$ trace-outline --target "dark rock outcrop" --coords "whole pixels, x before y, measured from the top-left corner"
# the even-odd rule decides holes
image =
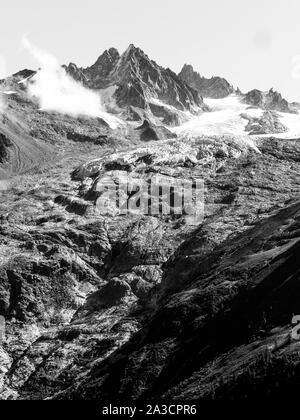
[[[287,131],[287,127],[286,127],[281,123],[277,114],[273,111],[265,111],[261,117],[252,117],[246,114],[242,114],[241,117],[249,121],[248,122],[245,128],[245,131],[248,131],[250,135],[271,134],[282,133]]]
[[[97,60],[92,66],[84,70],[85,75],[89,81],[89,85],[94,88],[104,88],[110,85],[115,80],[112,80],[112,74],[115,70],[118,63],[120,59],[120,55],[118,51],[114,48],[109,48],[111,49],[105,51]]]
[[[268,92],[263,92],[259,90],[255,89],[250,91],[244,96],[244,100],[247,104],[264,109],[268,110],[272,110],[282,112],[287,112],[298,113],[291,104],[289,104],[287,100],[283,98],[279,92],[275,91],[271,88]]]
[[[7,158],[8,154],[8,148],[12,146],[12,144],[11,142],[4,134],[0,133],[0,163],[3,163],[6,158]]]
[[[138,130],[140,134],[140,138],[142,141],[161,140],[173,138],[177,138],[177,135],[173,133],[165,127],[163,126],[156,126],[155,124],[151,123],[147,120],[144,120],[143,124],[135,129]]]
[[[231,86],[225,78],[217,77],[205,78],[195,71],[191,65],[185,64],[180,72],[178,76],[190,86],[199,92],[201,96],[205,97],[214,98],[223,98],[234,92],[234,89],[232,85]]]

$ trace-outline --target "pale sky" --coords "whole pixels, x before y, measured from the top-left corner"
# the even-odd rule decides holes
[[[113,46],[122,53],[131,42],[141,48],[159,64],[178,72],[184,63],[189,63],[204,76],[219,75],[224,77],[235,86],[239,86],[243,92],[255,88],[264,90],[273,87],[281,92],[288,100],[300,100],[300,0],[139,0],[16,0],[8,2],[1,0],[1,11],[0,38],[0,68],[5,61],[8,74],[24,68],[37,68],[36,64],[27,51],[22,48],[21,43],[22,36],[26,35],[30,41],[56,55],[62,64],[72,62],[84,67],[91,65],[104,50]]]

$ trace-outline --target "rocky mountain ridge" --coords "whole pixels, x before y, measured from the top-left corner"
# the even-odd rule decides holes
[[[186,84],[173,72],[158,65],[152,60],[140,49],[131,44],[121,56],[116,49],[111,48],[103,53],[92,66],[84,69],[77,68],[75,64],[70,64],[65,67],[67,72],[73,77],[93,89],[103,89],[116,85],[116,89],[113,95],[117,105],[121,108],[129,107],[131,118],[136,113],[135,108],[147,111],[151,113],[155,116],[161,117],[162,114],[166,114],[166,121],[171,123],[174,118],[176,123],[176,110],[196,113],[205,108],[205,105],[201,96],[193,89]]]
[[[297,108],[291,104],[285,99],[282,96],[279,92],[275,91],[271,88],[268,92],[263,92],[259,90],[255,89],[250,91],[244,95],[244,101],[248,104],[260,108],[267,110],[271,110],[276,111],[292,113],[297,113]]]
[[[229,83],[226,79],[219,77],[214,76],[208,79],[202,76],[193,69],[192,65],[185,64],[182,69],[178,75],[179,77],[196,90],[204,97],[215,98],[223,98],[231,94],[235,91],[233,87]]]
[[[291,104],[282,97],[280,93],[271,89],[267,93],[254,89],[244,94],[239,89],[235,89],[226,79],[218,76],[206,78],[195,71],[191,65],[185,64],[178,76],[169,69],[165,69],[158,65],[152,60],[139,48],[131,44],[121,56],[114,47],[103,52],[92,66],[85,68],[78,68],[73,62],[64,68],[76,80],[93,89],[104,89],[115,87],[112,95],[118,107],[127,109],[127,118],[134,120],[148,118],[152,115],[168,125],[177,125],[185,119],[178,111],[188,111],[194,113],[208,109],[203,98],[210,98],[219,99],[224,98],[234,93],[238,94],[247,104],[266,110],[293,113],[298,113],[298,108],[296,104]]]

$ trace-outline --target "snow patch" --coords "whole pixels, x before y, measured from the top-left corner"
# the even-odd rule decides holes
[[[26,84],[28,80],[32,78],[32,75],[29,76],[19,81],[18,84]]]
[[[1,91],[1,93],[7,95],[15,94],[18,92],[14,91],[10,90],[11,91]]]
[[[222,135],[226,134],[237,135],[246,135],[245,128],[248,122],[240,116],[243,113],[247,113],[248,115],[258,117],[262,115],[263,111],[260,109],[249,108],[247,104],[242,103],[236,95],[232,95],[221,99],[212,99],[206,98],[205,101],[210,108],[210,112],[205,112],[198,116],[193,116],[185,123],[178,127],[173,128],[173,131],[178,135],[182,135],[195,136],[204,134],[207,135]]]
[[[246,114],[251,117],[261,117],[264,111],[262,109],[251,107],[247,104],[243,103],[237,95],[233,94],[225,98],[219,99],[214,99],[206,98],[205,101],[210,108],[210,112],[201,113],[201,115],[195,116],[187,112],[188,121],[178,127],[169,127],[170,130],[174,132],[179,136],[185,136],[190,138],[202,135],[230,135],[243,136],[246,142],[247,136],[250,143],[253,143],[249,134],[245,129],[248,121],[240,116]],[[284,133],[259,135],[259,137],[269,137],[271,136],[279,138],[300,138],[300,114],[276,112],[279,117],[281,123],[287,127],[288,131]]]
[[[280,122],[285,125],[288,129],[288,131],[283,133],[274,134],[274,136],[272,133],[272,137],[281,138],[287,138],[291,139],[300,138],[300,116],[299,114],[295,114],[278,112],[277,113],[280,119]]]

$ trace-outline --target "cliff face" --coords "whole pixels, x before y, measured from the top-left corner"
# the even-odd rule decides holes
[[[287,131],[287,127],[284,126],[280,121],[277,113],[273,111],[264,111],[261,117],[252,117],[242,113],[241,117],[249,121],[248,122],[245,128],[245,131],[248,131],[250,135],[271,134],[279,133],[283,133]]]
[[[84,73],[86,76],[90,86],[94,88],[104,88],[108,86],[112,83],[114,83],[114,80],[112,80],[112,74],[116,68],[117,64],[120,59],[120,55],[118,51],[114,48],[109,48],[111,49],[105,51],[97,60],[92,66],[85,69]]]
[[[259,90],[255,89],[250,91],[244,96],[244,100],[247,104],[258,107],[263,109],[284,112],[289,112],[296,113],[295,107],[288,103],[287,99],[282,98],[282,95],[278,92],[271,89],[267,92],[263,92]]]
[[[185,82],[194,89],[199,92],[200,95],[204,97],[215,98],[223,98],[234,92],[234,88],[230,85],[226,79],[219,77],[215,77],[207,78],[203,77],[193,69],[194,68],[190,65],[185,64],[180,72],[178,76]]]
[[[9,147],[13,146],[11,142],[4,134],[0,133],[0,163],[3,163],[7,157],[9,152]]]

